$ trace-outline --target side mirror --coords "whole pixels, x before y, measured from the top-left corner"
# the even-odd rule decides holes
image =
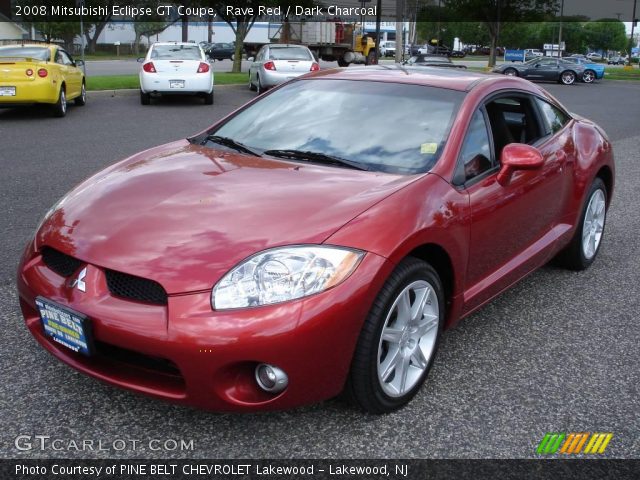
[[[254,61],[254,57],[248,57],[247,60],[248,61],[252,62]]]
[[[82,60],[75,60],[75,62],[74,62],[76,67],[81,67],[85,65],[85,62]]]
[[[145,57],[139,57],[138,59],[137,57],[137,62],[139,63],[143,63],[145,61]]]
[[[502,151],[500,160],[501,162],[501,168],[497,176],[497,181],[500,185],[505,186],[509,183],[513,172],[517,170],[531,170],[538,169],[544,164],[544,159],[539,150],[529,145],[518,143],[513,143],[505,146]]]

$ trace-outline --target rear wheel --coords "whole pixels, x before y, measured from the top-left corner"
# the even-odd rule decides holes
[[[570,71],[566,71],[562,72],[560,76],[560,82],[565,85],[571,85],[575,82],[576,76],[574,72]]]
[[[518,73],[516,69],[514,68],[507,68],[506,70],[505,68],[504,74],[508,76],[518,76]]]
[[[204,96],[204,101],[205,105],[212,105],[214,102],[214,94],[213,90],[209,93],[205,93]]]
[[[56,103],[53,108],[53,115],[56,117],[64,117],[67,112],[67,103],[65,89],[63,84],[60,90],[58,101]]]
[[[86,91],[85,84],[83,81],[81,88],[81,93],[79,97],[75,98],[74,103],[75,101],[75,105],[80,106],[84,106],[86,103]]]
[[[558,260],[568,268],[575,270],[583,270],[589,267],[596,257],[599,250],[604,232],[606,217],[606,211],[607,193],[605,185],[601,178],[596,178],[593,183],[586,198],[586,199],[576,232],[570,243],[564,251],[559,254]]]
[[[388,279],[377,297],[361,331],[344,393],[350,401],[362,409],[371,413],[387,413],[406,405],[418,392],[430,369],[438,346],[444,315],[444,296],[442,284],[435,270],[427,262],[411,257],[402,261]]]
[[[259,75],[256,76],[257,82],[257,91],[258,95],[259,95],[265,92],[267,90],[263,86],[260,79]]]
[[[586,70],[583,74],[583,82],[586,83],[593,83],[596,77],[595,71],[591,70]]]
[[[347,67],[349,66],[349,62],[347,62],[341,57],[340,56],[337,60],[338,66],[341,67]]]
[[[145,93],[142,91],[140,91],[140,101],[142,105],[150,105],[150,95],[149,93]]]

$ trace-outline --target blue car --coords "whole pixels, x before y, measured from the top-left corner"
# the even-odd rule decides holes
[[[584,66],[585,70],[583,76],[582,81],[586,83],[591,83],[604,77],[605,67],[603,64],[594,63],[590,60],[586,58],[576,57],[564,57],[563,60]]]

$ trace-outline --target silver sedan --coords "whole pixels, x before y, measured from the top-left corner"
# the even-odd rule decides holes
[[[262,47],[251,64],[249,70],[249,88],[253,91],[257,90],[259,94],[267,89],[312,71],[316,71],[320,69],[319,65],[316,61],[311,51],[305,46],[300,45],[278,44],[267,44]]]

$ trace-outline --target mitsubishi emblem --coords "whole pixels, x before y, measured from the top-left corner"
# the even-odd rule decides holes
[[[87,268],[85,267],[80,271],[78,275],[73,281],[70,286],[71,288],[75,288],[75,287],[82,292],[86,292],[86,285],[84,280],[86,275]]]

